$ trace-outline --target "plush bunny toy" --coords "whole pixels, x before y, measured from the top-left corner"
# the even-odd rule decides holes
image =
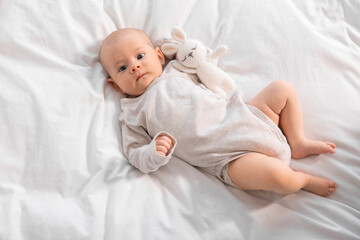
[[[199,41],[191,39],[187,39],[186,35],[182,29],[176,27],[172,29],[171,34],[175,42],[166,43],[161,46],[161,50],[168,58],[172,58],[176,53],[176,61],[172,62],[174,68],[180,71],[191,74],[197,74],[201,82],[209,89],[219,96],[226,99],[230,98],[234,90],[234,82],[226,73],[215,65],[216,60],[227,51],[227,47],[223,45],[218,47],[209,55],[208,49]]]

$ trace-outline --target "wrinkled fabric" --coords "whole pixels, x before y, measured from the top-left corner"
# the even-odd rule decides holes
[[[360,107],[360,6],[357,0],[338,1],[334,0],[305,1],[203,0],[160,1],[138,0],[107,0],[49,1],[1,0],[0,5],[0,240],[105,239],[157,239],[275,239],[360,239],[360,194],[358,190],[360,171]],[[271,81],[286,80],[296,88],[303,112],[305,133],[310,138],[334,142],[337,146],[337,153],[306,157],[302,160],[292,160],[290,166],[296,170],[333,179],[337,183],[338,189],[326,199],[304,191],[285,196],[262,191],[246,192],[226,185],[214,177],[174,157],[164,166],[149,174],[143,174],[131,165],[124,156],[121,131],[118,119],[121,112],[119,94],[106,83],[107,76],[97,58],[103,39],[114,30],[124,27],[135,27],[143,29],[155,44],[157,39],[170,36],[170,30],[178,25],[192,38],[199,40],[212,49],[222,44],[228,45],[229,51],[219,59],[219,67],[231,76],[246,103]]]

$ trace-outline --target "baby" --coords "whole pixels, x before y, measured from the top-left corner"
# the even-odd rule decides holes
[[[200,84],[194,75],[182,73],[172,68],[170,63],[163,71],[165,60],[160,48],[154,47],[148,36],[141,30],[128,28],[113,32],[104,40],[100,52],[100,61],[109,76],[107,80],[115,90],[129,97],[120,99],[122,111],[120,117],[124,152],[130,163],[145,173],[151,172],[166,164],[173,155],[217,177],[225,183],[246,190],[267,190],[282,194],[289,194],[303,189],[321,196],[327,196],[336,189],[336,183],[331,180],[292,170],[288,165],[291,158],[298,159],[312,154],[335,153],[335,144],[307,139],[304,134],[301,109],[295,90],[287,83],[283,81],[272,82],[253,98],[248,104],[244,103],[241,92],[237,90],[229,100],[220,98]]]

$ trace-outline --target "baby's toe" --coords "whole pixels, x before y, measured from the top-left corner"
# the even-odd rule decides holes
[[[330,142],[326,142],[327,145],[334,149],[335,147],[336,149],[336,145],[335,144]]]
[[[324,152],[334,154],[336,152],[335,147],[336,147],[335,144],[326,142],[325,146],[324,147],[325,152],[324,150]]]
[[[337,186],[335,182],[331,181],[330,180],[329,187],[329,188],[336,189]]]

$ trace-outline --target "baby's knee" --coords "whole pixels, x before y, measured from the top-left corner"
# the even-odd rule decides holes
[[[274,88],[281,90],[294,90],[293,86],[289,83],[283,80],[277,80],[271,83]]]
[[[273,93],[276,94],[283,96],[288,96],[293,97],[291,96],[296,96],[296,91],[293,86],[289,83],[283,80],[277,80],[273,82],[272,81],[271,86],[273,90]]]

